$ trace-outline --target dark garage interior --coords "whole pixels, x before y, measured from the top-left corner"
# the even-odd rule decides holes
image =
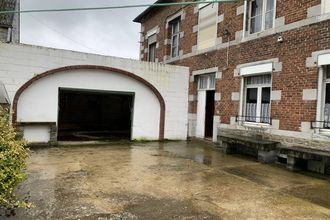
[[[60,87],[59,92],[58,132],[58,141],[78,141],[101,140],[131,140],[131,135],[132,119],[133,115],[134,93],[123,93],[103,91],[66,89]]]

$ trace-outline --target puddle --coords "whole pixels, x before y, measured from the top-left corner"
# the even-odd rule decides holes
[[[297,173],[292,173],[281,167],[269,165],[260,164],[251,159],[239,156],[224,155],[203,142],[193,142],[143,143],[126,144],[103,146],[81,146],[45,149],[35,149],[29,162],[28,169],[28,179],[20,187],[17,193],[19,197],[24,198],[27,194],[36,207],[32,209],[25,210],[21,209],[16,211],[16,215],[8,219],[139,219],[292,219],[330,219],[330,186],[328,177],[321,179]]]

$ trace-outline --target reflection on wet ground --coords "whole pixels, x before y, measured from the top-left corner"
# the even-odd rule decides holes
[[[303,173],[293,173],[278,165],[269,165],[261,164],[251,159],[236,155],[232,156],[226,155],[214,149],[204,142],[193,141],[186,142],[117,144],[109,146],[101,146],[69,147],[34,150],[28,166],[29,179],[18,190],[18,196],[28,195],[36,207],[28,210],[18,210],[17,215],[9,219],[330,219],[330,178],[317,176],[312,177]]]

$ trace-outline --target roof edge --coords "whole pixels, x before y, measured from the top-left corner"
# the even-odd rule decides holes
[[[140,23],[141,23],[144,17],[148,14],[154,9],[157,8],[152,5],[147,8],[134,19],[133,22]],[[166,0],[157,0],[157,1],[152,4],[154,4],[166,2]]]

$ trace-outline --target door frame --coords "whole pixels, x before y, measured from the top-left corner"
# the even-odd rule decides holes
[[[60,102],[60,91],[62,90],[78,92],[88,92],[98,94],[111,94],[128,95],[132,97],[132,101],[131,114],[130,119],[131,117],[130,139],[131,140],[132,140],[133,134],[134,111],[135,103],[135,92],[117,91],[109,90],[105,90],[87,89],[75,88],[63,87],[59,87],[57,97],[58,97],[57,110],[56,132],[56,141],[58,141],[59,120]]]

